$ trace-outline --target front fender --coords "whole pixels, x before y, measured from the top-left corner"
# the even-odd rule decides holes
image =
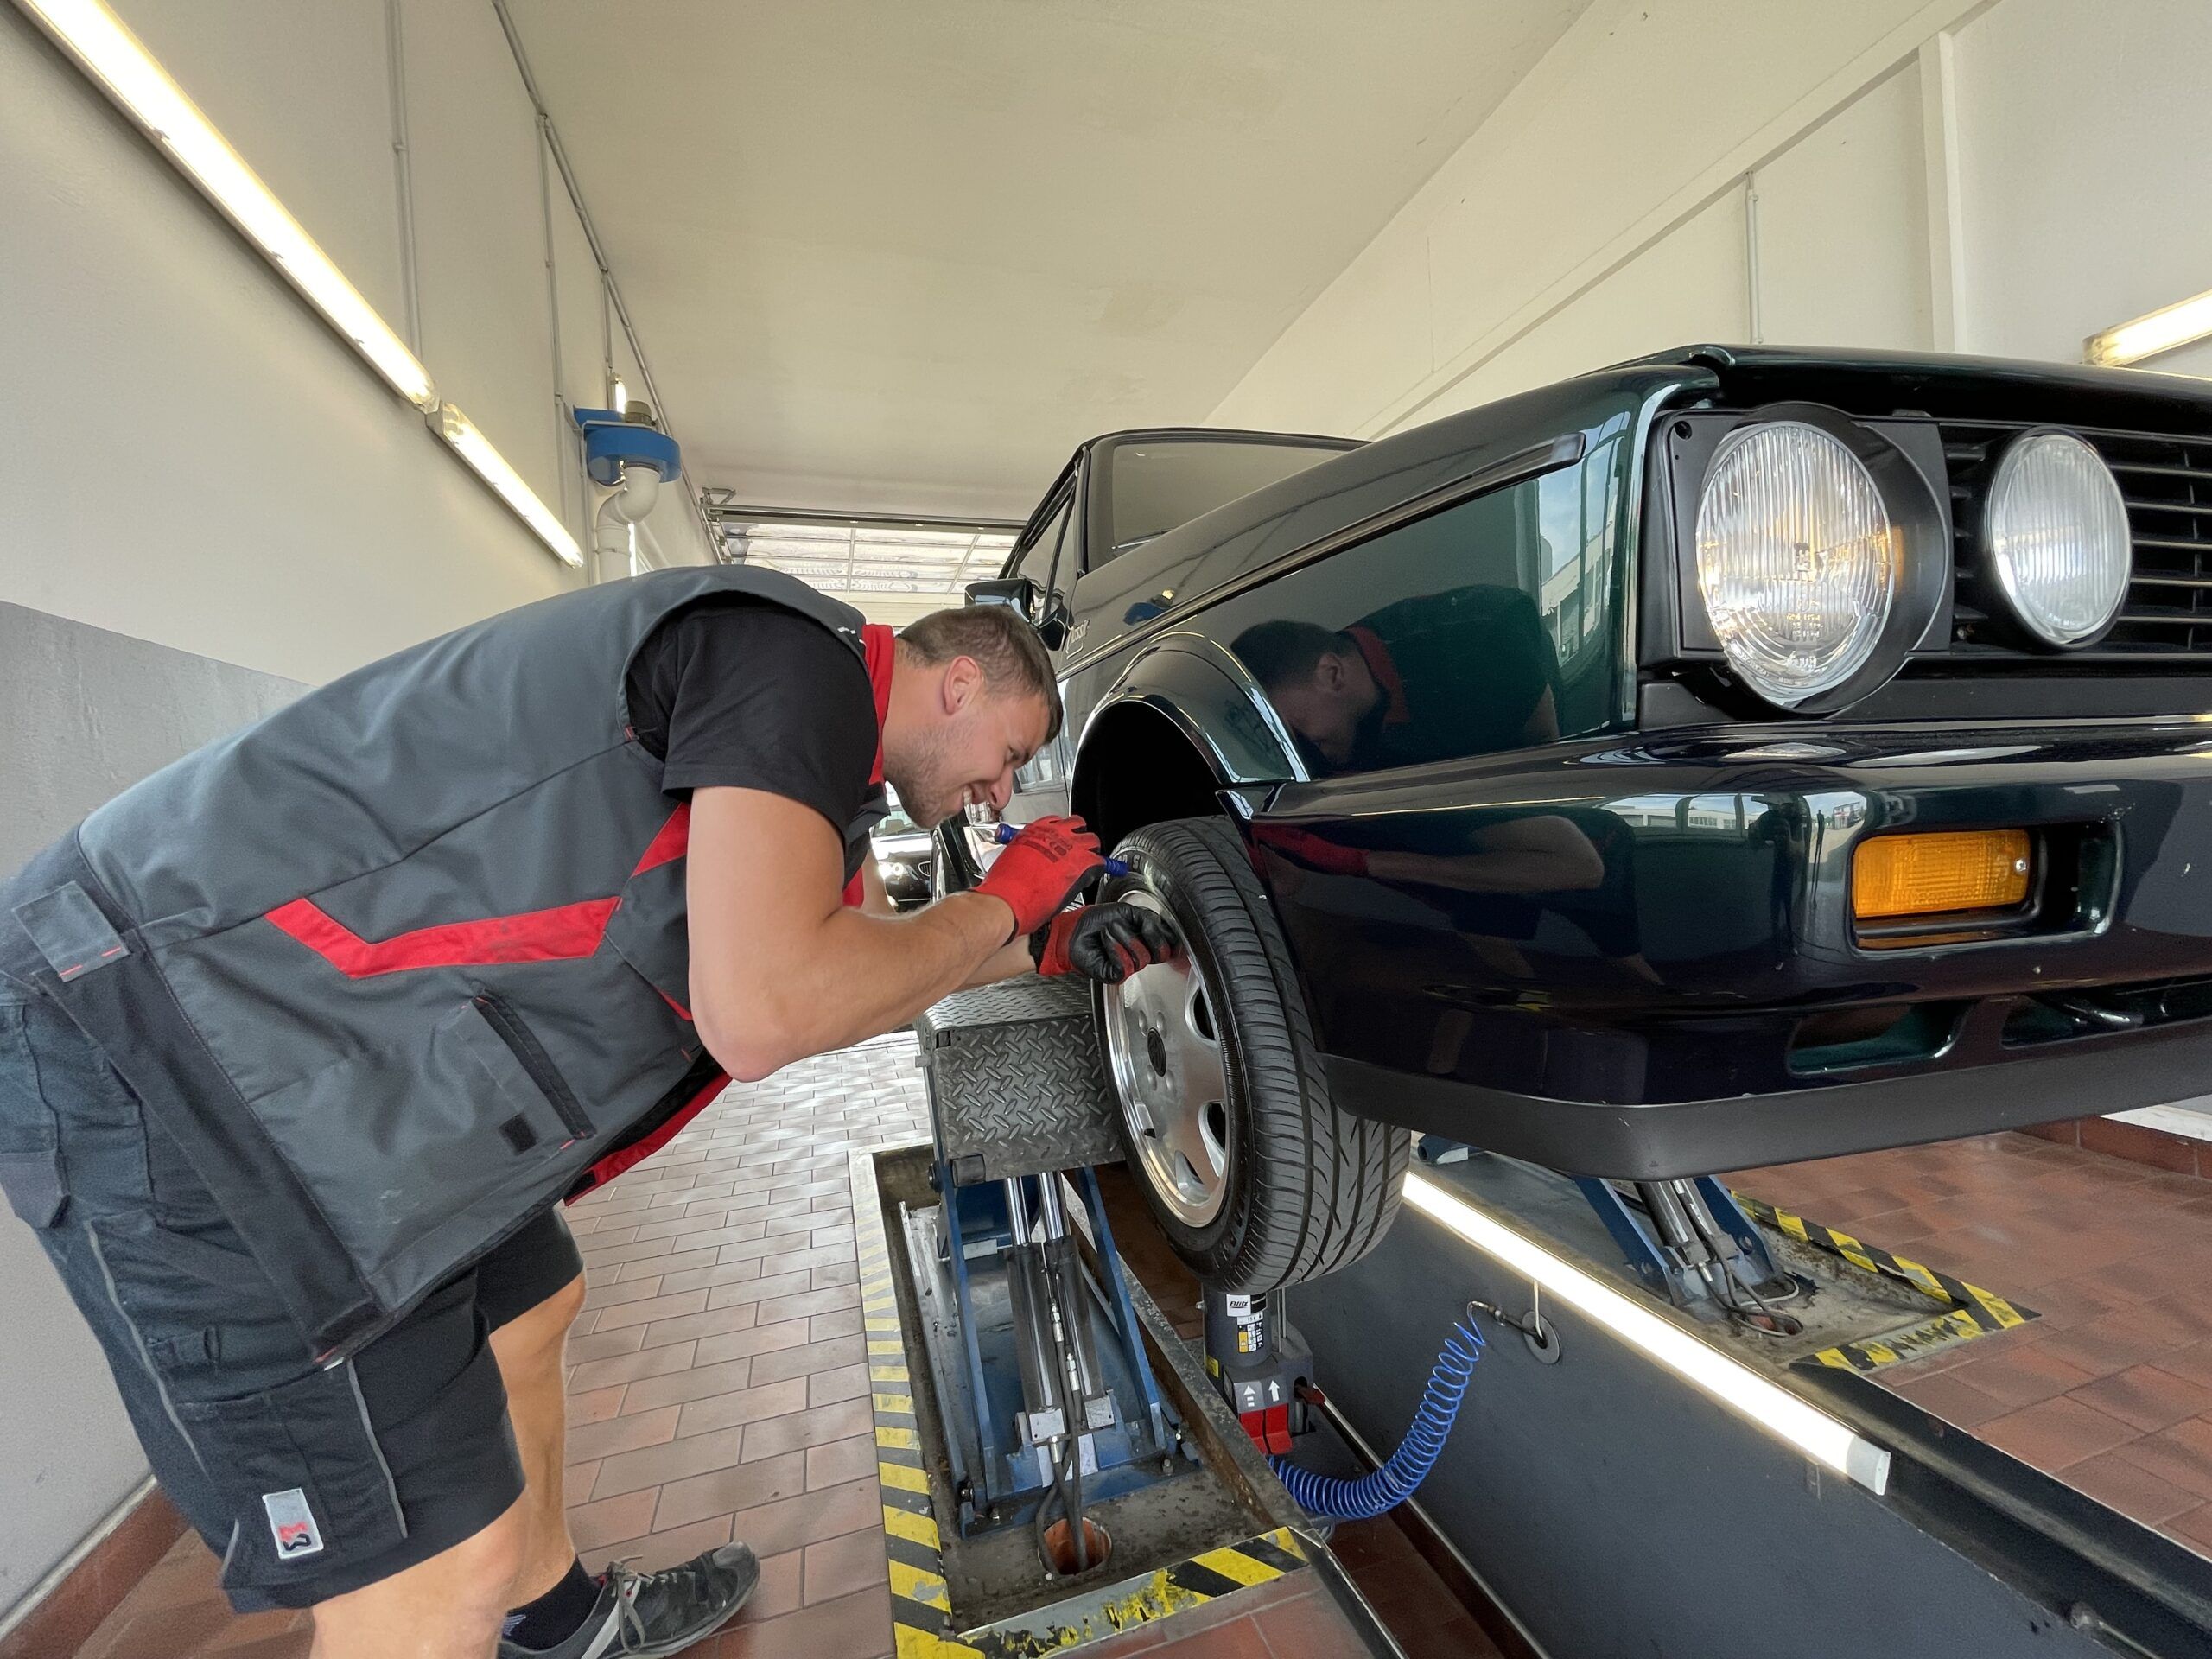
[[[1130,704],[1146,709],[1173,723],[1206,762],[1222,788],[1305,780],[1308,774],[1287,730],[1242,664],[1220,644],[1196,632],[1178,631],[1164,636],[1132,661],[1104,691],[1086,720],[1077,749],[1077,778],[1084,776],[1086,755],[1096,757],[1095,741]]]

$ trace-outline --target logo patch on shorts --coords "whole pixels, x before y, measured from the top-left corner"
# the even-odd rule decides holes
[[[278,1557],[282,1560],[301,1558],[321,1552],[324,1544],[302,1490],[296,1488],[264,1495],[262,1498],[269,1520]]]

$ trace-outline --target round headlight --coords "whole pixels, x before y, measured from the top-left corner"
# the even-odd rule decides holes
[[[1987,552],[1999,585],[2014,617],[2037,637],[2053,645],[2075,646],[2101,634],[2116,615],[2125,596],[2130,570],[2131,539],[2125,504],[2111,470],[2090,445],[2069,433],[2043,430],[2028,434],[2009,447],[1996,468],[1987,499]]]
[[[1751,690],[1771,703],[1791,709],[1842,684],[1866,664],[1882,637],[1896,601],[1899,568],[1891,515],[1866,465],[1840,439],[1808,423],[1781,420],[1736,429],[1715,450],[1699,505],[1695,531],[1697,582],[1713,632],[1730,664]]]

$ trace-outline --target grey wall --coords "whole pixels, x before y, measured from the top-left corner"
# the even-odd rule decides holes
[[[106,798],[176,757],[281,706],[302,689],[298,683],[0,601],[0,876],[8,873]],[[29,1230],[10,1217],[0,1224],[0,1611],[11,1606],[145,1478],[147,1471],[99,1352]]]

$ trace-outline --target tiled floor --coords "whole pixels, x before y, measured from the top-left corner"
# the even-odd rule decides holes
[[[1728,1179],[1743,1191],[2028,1304],[2044,1318],[1878,1376],[1906,1398],[2202,1554],[2212,1555],[2212,1187],[2202,1180],[2027,1135],[2009,1134],[1738,1173]]]
[[[911,1040],[888,1039],[791,1067],[767,1083],[734,1088],[660,1154],[568,1213],[587,1260],[588,1298],[570,1345],[569,1516],[588,1567],[620,1557],[649,1569],[737,1536],[763,1560],[762,1586],[738,1622],[691,1653],[698,1659],[875,1659],[891,1650],[891,1636],[846,1159],[853,1148],[910,1141],[925,1132],[925,1109]],[[213,1559],[189,1533],[79,1651],[79,1659],[303,1659],[310,1641],[304,1617],[280,1613],[232,1618],[215,1586]],[[1303,1579],[1097,1649],[1101,1656],[1173,1652],[1179,1659],[1319,1659],[1357,1652],[1334,1609]],[[1357,1542],[1354,1569],[1390,1592],[1394,1621],[1436,1638],[1414,1651],[1479,1659],[1493,1651],[1468,1639],[1463,1614],[1425,1564],[1387,1527]],[[1181,1267],[1133,1212],[1122,1229],[1150,1281]],[[1195,1287],[1185,1274],[1178,1319],[1197,1333]]]

